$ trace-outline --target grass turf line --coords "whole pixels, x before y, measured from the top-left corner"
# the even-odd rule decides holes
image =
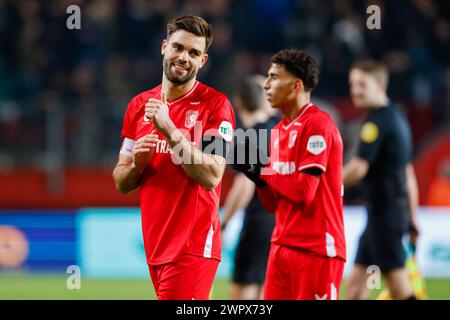
[[[124,280],[116,279],[112,280],[96,279],[81,279],[81,290],[68,290],[66,287],[66,277],[58,275],[41,275],[19,274],[7,274],[0,274],[0,300],[31,299],[56,300],[99,299],[104,300],[125,299],[140,300],[155,299],[156,297],[150,279],[146,280]],[[435,299],[450,300],[450,279],[427,279],[426,282],[429,299]],[[227,300],[229,296],[229,287],[230,283],[228,279],[217,279],[214,284],[213,289],[213,299]],[[341,299],[345,299],[345,279],[341,287]],[[371,295],[371,299],[375,299],[380,290],[374,290]]]

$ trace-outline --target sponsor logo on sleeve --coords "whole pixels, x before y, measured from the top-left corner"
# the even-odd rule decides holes
[[[232,140],[233,132],[232,124],[230,122],[226,121],[222,121],[218,129],[218,133],[223,137],[225,141],[229,142]]]
[[[318,155],[322,153],[326,148],[327,147],[326,142],[323,136],[319,135],[314,135],[309,137],[307,144],[307,150],[311,153],[315,155]]]

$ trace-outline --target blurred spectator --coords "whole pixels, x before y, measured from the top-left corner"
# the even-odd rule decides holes
[[[431,183],[429,193],[428,205],[435,206],[450,206],[450,158],[446,158],[441,164],[439,172],[436,176]]]
[[[45,133],[49,108],[47,103],[50,92],[58,107],[63,108],[65,132],[66,151],[72,164],[93,166],[105,164],[104,156],[115,153],[117,146],[114,137],[120,135],[121,120],[126,102],[138,92],[150,88],[160,80],[160,46],[168,18],[183,13],[203,14],[213,26],[215,40],[209,53],[210,59],[198,78],[229,94],[237,80],[245,74],[266,72],[270,55],[283,47],[301,47],[313,52],[321,63],[321,83],[314,95],[334,104],[334,100],[348,97],[348,69],[354,60],[369,57],[382,59],[390,66],[392,77],[389,94],[398,102],[407,106],[419,105],[433,115],[433,128],[450,124],[450,3],[445,0],[372,1],[334,0],[278,0],[150,0],[76,0],[70,1],[0,0],[0,153],[9,155],[16,165],[26,165],[33,157],[22,156],[24,147],[30,154],[40,153],[46,144]],[[366,25],[366,7],[373,4],[381,6],[382,30],[367,30]],[[67,5],[79,5],[81,9],[81,30],[66,29]],[[335,104],[336,115],[341,114],[343,132],[352,124],[339,104]],[[414,112],[412,108],[404,108],[409,113]]]

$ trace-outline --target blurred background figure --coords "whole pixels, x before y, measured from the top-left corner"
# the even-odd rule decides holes
[[[412,149],[412,140],[409,125],[404,117],[386,94],[389,82],[389,73],[385,65],[375,60],[365,60],[354,63],[349,73],[350,93],[355,106],[369,112],[361,128],[357,152],[344,167],[343,178],[345,188],[361,182],[366,184],[368,189],[367,222],[365,229],[359,241],[355,264],[350,275],[347,291],[347,298],[354,300],[366,300],[369,295],[368,281],[370,274],[367,270],[370,266],[377,266],[383,275],[393,298],[397,300],[416,299],[405,268],[406,257],[403,242],[404,235],[409,233],[411,242],[415,247],[418,235],[417,216],[418,197],[416,177],[411,163]]]
[[[409,0],[401,4],[385,1],[375,1],[381,8],[383,21],[381,30],[370,30],[365,27],[366,2],[342,1],[307,1],[285,0],[274,3],[270,1],[220,1],[142,0],[129,2],[117,0],[75,1],[82,11],[81,30],[68,30],[65,26],[67,2],[61,1],[15,1],[1,0],[0,5],[1,28],[0,35],[0,155],[1,170],[11,172],[5,178],[12,180],[22,168],[29,168],[31,178],[44,173],[45,179],[25,202],[32,207],[43,198],[40,204],[64,207],[66,203],[58,203],[57,196],[65,197],[93,170],[105,169],[113,165],[124,106],[130,97],[149,88],[159,81],[158,48],[167,18],[186,11],[204,16],[214,25],[215,43],[210,52],[211,60],[200,79],[230,96],[237,80],[245,74],[265,72],[270,54],[283,47],[301,47],[314,53],[321,66],[321,84],[316,91],[317,97],[327,101],[333,106],[342,124],[340,128],[346,145],[352,145],[354,134],[364,114],[354,109],[347,95],[347,71],[354,60],[370,57],[384,61],[391,71],[392,84],[389,93],[398,103],[412,125],[415,160],[423,149],[436,141],[436,136],[449,135],[442,131],[450,122],[450,4],[446,1]],[[74,205],[109,203],[88,192],[88,198],[79,196],[75,190]],[[346,199],[359,203],[358,190],[349,190]],[[18,198],[6,196],[0,204],[15,206]],[[419,182],[426,190],[432,177],[419,175]],[[266,22],[269,17],[273,23],[269,28]],[[425,204],[427,200],[426,194],[420,201]],[[111,186],[105,185],[109,193]]]
[[[438,206],[450,206],[450,157],[442,161],[439,167],[439,173],[432,181],[430,186],[429,199],[428,201],[429,205]]]
[[[234,258],[234,267],[230,292],[230,298],[238,300],[249,300],[262,299],[262,294],[270,245],[270,241],[275,221],[274,215],[266,211],[262,206],[257,196],[254,183],[242,173],[237,173],[234,177],[232,185],[225,200],[223,210],[222,229],[226,228],[227,224],[237,211],[244,210],[243,226],[239,236],[239,240]],[[247,133],[252,143],[258,146],[267,154],[270,138],[270,130],[279,120],[272,109],[266,101],[263,88],[264,76],[255,75],[246,77],[237,83],[234,95],[233,103],[240,121],[240,128],[242,133]],[[236,133],[236,139],[241,140],[245,138],[240,133]],[[239,160],[239,154],[234,154],[235,159]],[[237,149],[237,152],[246,152],[246,150]]]
[[[235,81],[245,74],[265,72],[269,55],[282,47],[301,47],[315,53],[321,64],[322,83],[315,94],[334,103],[344,122],[343,133],[347,143],[347,126],[354,120],[361,117],[361,113],[353,109],[346,95],[347,91],[346,72],[354,60],[369,57],[379,59],[387,64],[392,74],[391,97],[401,104],[412,125],[415,144],[419,146],[432,134],[449,123],[450,51],[450,4],[445,1],[427,1],[411,0],[400,4],[376,0],[381,9],[383,19],[381,31],[365,29],[365,2],[343,1],[305,1],[285,0],[276,2],[247,0],[238,2],[226,0],[212,2],[171,0],[135,1],[130,2],[115,0],[75,1],[82,11],[81,30],[69,30],[65,27],[66,3],[59,1],[15,1],[1,0],[0,5],[1,26],[0,37],[0,132],[1,152],[8,160],[8,167],[19,168],[24,166],[42,168],[44,158],[62,162],[59,174],[64,174],[66,166],[90,168],[112,165],[117,144],[113,138],[120,130],[123,107],[128,98],[158,82],[159,69],[157,45],[168,18],[186,10],[206,17],[214,25],[215,45],[211,50],[211,62],[200,79],[231,95]],[[64,138],[60,147],[49,146],[49,124],[60,123],[58,131]],[[269,28],[266,22],[269,17],[273,23]]]

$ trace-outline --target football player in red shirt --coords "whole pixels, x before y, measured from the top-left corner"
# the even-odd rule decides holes
[[[310,96],[312,89],[317,85],[319,76],[318,65],[312,56],[306,52],[297,50],[282,50],[271,58],[271,65],[264,86],[267,98],[272,107],[279,109],[285,117],[272,129],[269,163],[265,167],[261,164],[241,166],[243,172],[255,182],[260,200],[266,209],[275,213],[276,219],[275,229],[272,235],[264,292],[264,299],[338,299],[339,292],[346,256],[343,219],[343,202],[342,195],[343,185],[342,168],[343,146],[340,134],[335,124],[329,115],[311,103]]]
[[[151,277],[158,299],[208,299],[218,264],[221,258],[220,225],[218,211],[222,176],[224,172],[227,146],[231,142],[235,123],[234,112],[226,96],[196,80],[197,71],[207,62],[207,52],[212,40],[210,25],[202,18],[195,16],[182,16],[171,20],[167,26],[167,38],[162,41],[163,69],[162,84],[131,99],[125,114],[122,132],[123,141],[118,162],[113,173],[117,189],[125,194],[140,187],[140,201],[144,244]]]

